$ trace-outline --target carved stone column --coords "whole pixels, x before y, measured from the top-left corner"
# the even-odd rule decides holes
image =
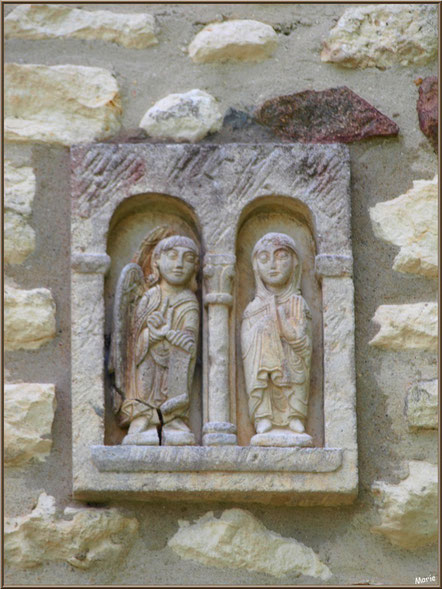
[[[230,342],[229,323],[230,310],[233,303],[232,290],[236,259],[234,255],[226,254],[206,254],[204,262],[203,271],[206,289],[204,303],[207,307],[208,321],[208,379],[207,410],[208,420],[203,427],[203,445],[221,445],[236,444],[236,426],[230,422],[229,351]]]

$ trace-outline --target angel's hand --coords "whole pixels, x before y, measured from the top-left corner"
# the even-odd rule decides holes
[[[149,326],[150,336],[152,340],[157,341],[158,341],[164,338],[167,334],[169,330],[167,325],[160,326],[162,327],[157,328],[153,326]]]
[[[190,353],[193,351],[195,344],[195,340],[193,335],[185,332],[170,330],[167,335],[167,339],[176,346],[181,348]]]
[[[152,313],[147,320],[147,323],[150,328],[159,328],[164,325],[170,325],[171,321],[171,313],[174,309],[168,309],[169,303],[169,299],[167,296],[164,301],[159,310]]]

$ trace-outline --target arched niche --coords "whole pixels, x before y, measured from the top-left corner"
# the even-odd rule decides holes
[[[120,444],[126,432],[118,426],[112,410],[111,383],[107,368],[112,328],[112,319],[115,289],[122,268],[131,261],[147,233],[159,225],[166,225],[178,234],[192,238],[199,247],[201,253],[200,260],[203,256],[199,225],[196,215],[188,205],[176,197],[157,193],[148,193],[130,197],[121,203],[115,211],[109,224],[106,251],[112,261],[104,283],[105,323],[104,329],[105,342],[105,444],[112,445]],[[201,387],[202,377],[201,373],[202,319],[200,321],[199,349],[192,387],[190,411],[190,426],[197,438],[197,442],[201,440]],[[201,305],[201,278],[199,273],[197,278],[198,286],[197,296]]]
[[[257,198],[243,210],[238,226],[236,246],[236,256],[237,260],[233,318],[236,356],[235,363],[236,372],[231,390],[236,392],[236,415],[239,445],[247,445],[255,432],[249,417],[247,394],[245,386],[241,353],[240,331],[243,312],[248,303],[253,299],[255,292],[255,283],[251,260],[251,256],[254,245],[265,234],[271,232],[285,233],[294,239],[299,251],[303,270],[301,286],[302,293],[312,313],[312,327],[313,345],[309,404],[306,430],[313,438],[314,447],[322,447],[324,442],[323,381],[323,340],[322,317],[322,297],[321,286],[315,274],[315,257],[317,250],[314,218],[306,205],[298,200],[276,195]]]

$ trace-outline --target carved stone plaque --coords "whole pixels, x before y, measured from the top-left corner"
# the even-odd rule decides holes
[[[72,147],[72,354],[73,484],[75,497],[98,501],[119,498],[147,500],[157,497],[174,499],[251,501],[305,505],[350,503],[356,496],[358,486],[354,362],[354,323],[348,150],[340,145],[260,144],[189,145],[149,144],[124,145],[98,144]]]

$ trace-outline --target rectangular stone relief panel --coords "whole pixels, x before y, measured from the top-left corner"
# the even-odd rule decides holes
[[[143,144],[125,145],[92,144],[72,148],[72,352],[73,484],[75,497],[97,501],[123,497],[136,500],[169,499],[250,501],[304,505],[352,503],[358,485],[355,398],[353,281],[350,231],[349,154],[342,145],[258,144],[192,145]]]

